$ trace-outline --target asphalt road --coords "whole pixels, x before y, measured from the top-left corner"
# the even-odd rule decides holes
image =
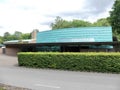
[[[80,72],[66,71],[52,70],[40,69],[36,69],[22,68],[17,66],[17,59],[16,57],[12,57],[3,55],[0,55],[0,83],[2,83],[16,86],[21,87],[29,88],[35,90],[120,90],[120,74],[110,74],[94,73]]]

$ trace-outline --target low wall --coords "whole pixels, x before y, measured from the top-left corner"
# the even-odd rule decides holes
[[[6,56],[7,55],[16,56],[19,51],[20,53],[20,49],[18,48],[6,48],[5,51]]]
[[[3,49],[1,47],[0,49],[0,54],[2,54],[3,53]]]

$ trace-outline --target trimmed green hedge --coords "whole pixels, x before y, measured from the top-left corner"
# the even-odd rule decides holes
[[[40,53],[32,52],[26,52],[28,53],[24,52],[26,53],[18,53],[18,58],[19,66],[33,67],[36,68],[50,68],[55,69],[70,70],[81,71],[85,71],[102,72],[107,72],[120,73],[120,53],[101,53],[103,52],[99,53],[66,53],[50,52],[38,52]]]

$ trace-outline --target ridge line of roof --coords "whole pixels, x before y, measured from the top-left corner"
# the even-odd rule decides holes
[[[111,28],[112,30],[112,27],[110,26],[101,26],[103,27],[99,26],[94,26],[96,27],[90,26],[92,27],[78,27],[66,28],[56,29],[43,31],[39,31],[38,33],[45,32],[51,32],[52,30],[52,32],[61,30],[70,29],[77,29],[88,28],[88,29],[91,28]]]

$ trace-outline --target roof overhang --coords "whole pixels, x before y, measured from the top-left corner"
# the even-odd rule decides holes
[[[61,43],[29,43],[15,44],[5,44],[6,47],[17,47],[30,46],[61,46],[74,45],[82,46],[83,45],[97,45],[95,46],[104,45],[112,45],[113,46],[120,45],[120,42],[61,42],[63,43],[59,42]]]

